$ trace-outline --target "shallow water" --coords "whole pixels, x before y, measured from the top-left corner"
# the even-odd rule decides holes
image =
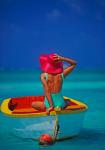
[[[87,104],[89,108],[85,115],[85,117],[83,127],[81,133],[76,137],[72,139],[66,141],[60,142],[58,142],[52,146],[47,146],[46,149],[55,149],[53,150],[59,149],[63,150],[64,149],[70,150],[81,149],[86,150],[90,149],[95,150],[104,150],[105,148],[105,71],[103,70],[97,70],[93,71],[80,71],[74,72],[69,76],[66,78],[63,87],[63,95],[79,100]],[[43,94],[43,90],[42,86],[40,82],[40,74],[39,72],[31,71],[1,71],[0,74],[0,104],[4,98],[20,96],[33,95],[41,95]],[[11,150],[15,148],[17,150],[19,149],[32,150],[42,149],[44,147],[38,145],[38,142],[30,138],[25,138],[25,134],[22,134],[22,136],[18,136],[17,134],[13,134],[14,127],[13,122],[13,118],[8,117],[1,113],[0,116],[0,149],[2,150],[7,149],[11,149]],[[30,132],[33,134],[31,130],[29,133],[26,132],[26,135],[30,135]],[[22,124],[23,127],[24,125],[24,121],[21,120]],[[27,118],[27,120],[27,125],[29,122]],[[16,125],[18,126],[18,120]]]

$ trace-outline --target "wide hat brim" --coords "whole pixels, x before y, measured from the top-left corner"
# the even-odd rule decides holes
[[[51,60],[51,56],[55,54],[51,54],[49,55],[44,55],[40,56],[40,58],[41,70],[47,73],[55,74],[59,74],[63,72],[63,63],[60,61],[59,61],[55,63],[53,60],[52,58]]]

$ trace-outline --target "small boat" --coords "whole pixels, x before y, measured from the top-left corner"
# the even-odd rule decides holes
[[[32,102],[39,101],[44,101],[44,99],[45,97],[41,95],[37,96],[29,96],[12,98],[4,99],[1,105],[1,111],[2,113],[11,117],[24,119],[25,118],[35,118],[35,124],[37,121],[37,123],[41,121],[41,117],[43,121],[43,117],[46,122],[48,119],[53,120],[55,115],[58,117],[59,122],[60,126],[60,130],[61,132],[58,136],[58,140],[60,140],[70,138],[73,136],[77,135],[80,131],[83,123],[85,111],[88,109],[87,105],[83,103],[68,97],[64,96],[64,99],[68,105],[63,109],[61,110],[58,109],[60,108],[56,108],[50,112],[50,115],[48,115],[46,114],[46,110],[41,111],[33,109],[32,106]],[[48,131],[51,135],[52,134],[51,132],[53,129],[54,128],[52,124],[52,130]],[[38,135],[38,139],[40,135],[41,134],[44,132],[39,132],[41,133]],[[45,133],[47,132],[46,130]],[[45,127],[46,129],[46,126]]]

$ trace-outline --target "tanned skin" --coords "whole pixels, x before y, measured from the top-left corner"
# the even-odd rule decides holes
[[[50,107],[46,110],[46,114],[49,114],[52,109],[54,108],[53,103],[51,96],[52,93],[59,93],[61,91],[62,87],[62,82],[63,84],[61,74],[55,74],[57,75],[52,74],[48,74],[48,81],[46,81],[46,78],[45,73],[42,73],[41,75],[41,79],[44,89],[45,96],[46,96],[50,105]],[[63,73],[65,78],[69,73],[71,73],[74,68],[75,68],[77,63],[76,61],[69,58],[63,57],[56,54],[56,55],[53,56],[53,60],[54,60],[56,64],[59,61],[64,61],[69,63],[71,65],[69,66],[65,69],[64,68]],[[32,105],[33,108],[40,110],[44,110],[45,108],[44,102],[33,102]]]

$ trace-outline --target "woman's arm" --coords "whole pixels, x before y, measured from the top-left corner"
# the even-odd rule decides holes
[[[76,67],[77,62],[74,60],[69,58],[58,56],[60,55],[55,55],[54,57],[55,61],[64,61],[69,63],[71,65],[69,66],[65,69],[64,70],[63,72],[65,77],[66,76]]]
[[[44,88],[45,94],[45,95],[47,98],[51,108],[52,106],[53,108],[53,102],[51,98],[51,94],[48,87],[46,80],[45,75],[43,72],[41,75],[41,80]]]
[[[60,57],[61,61],[65,61],[69,63],[71,65],[69,66],[65,69],[64,70],[63,72],[65,77],[66,76],[70,73],[71,73],[71,72],[76,66],[77,62],[74,60],[69,58],[61,57],[61,59]]]

